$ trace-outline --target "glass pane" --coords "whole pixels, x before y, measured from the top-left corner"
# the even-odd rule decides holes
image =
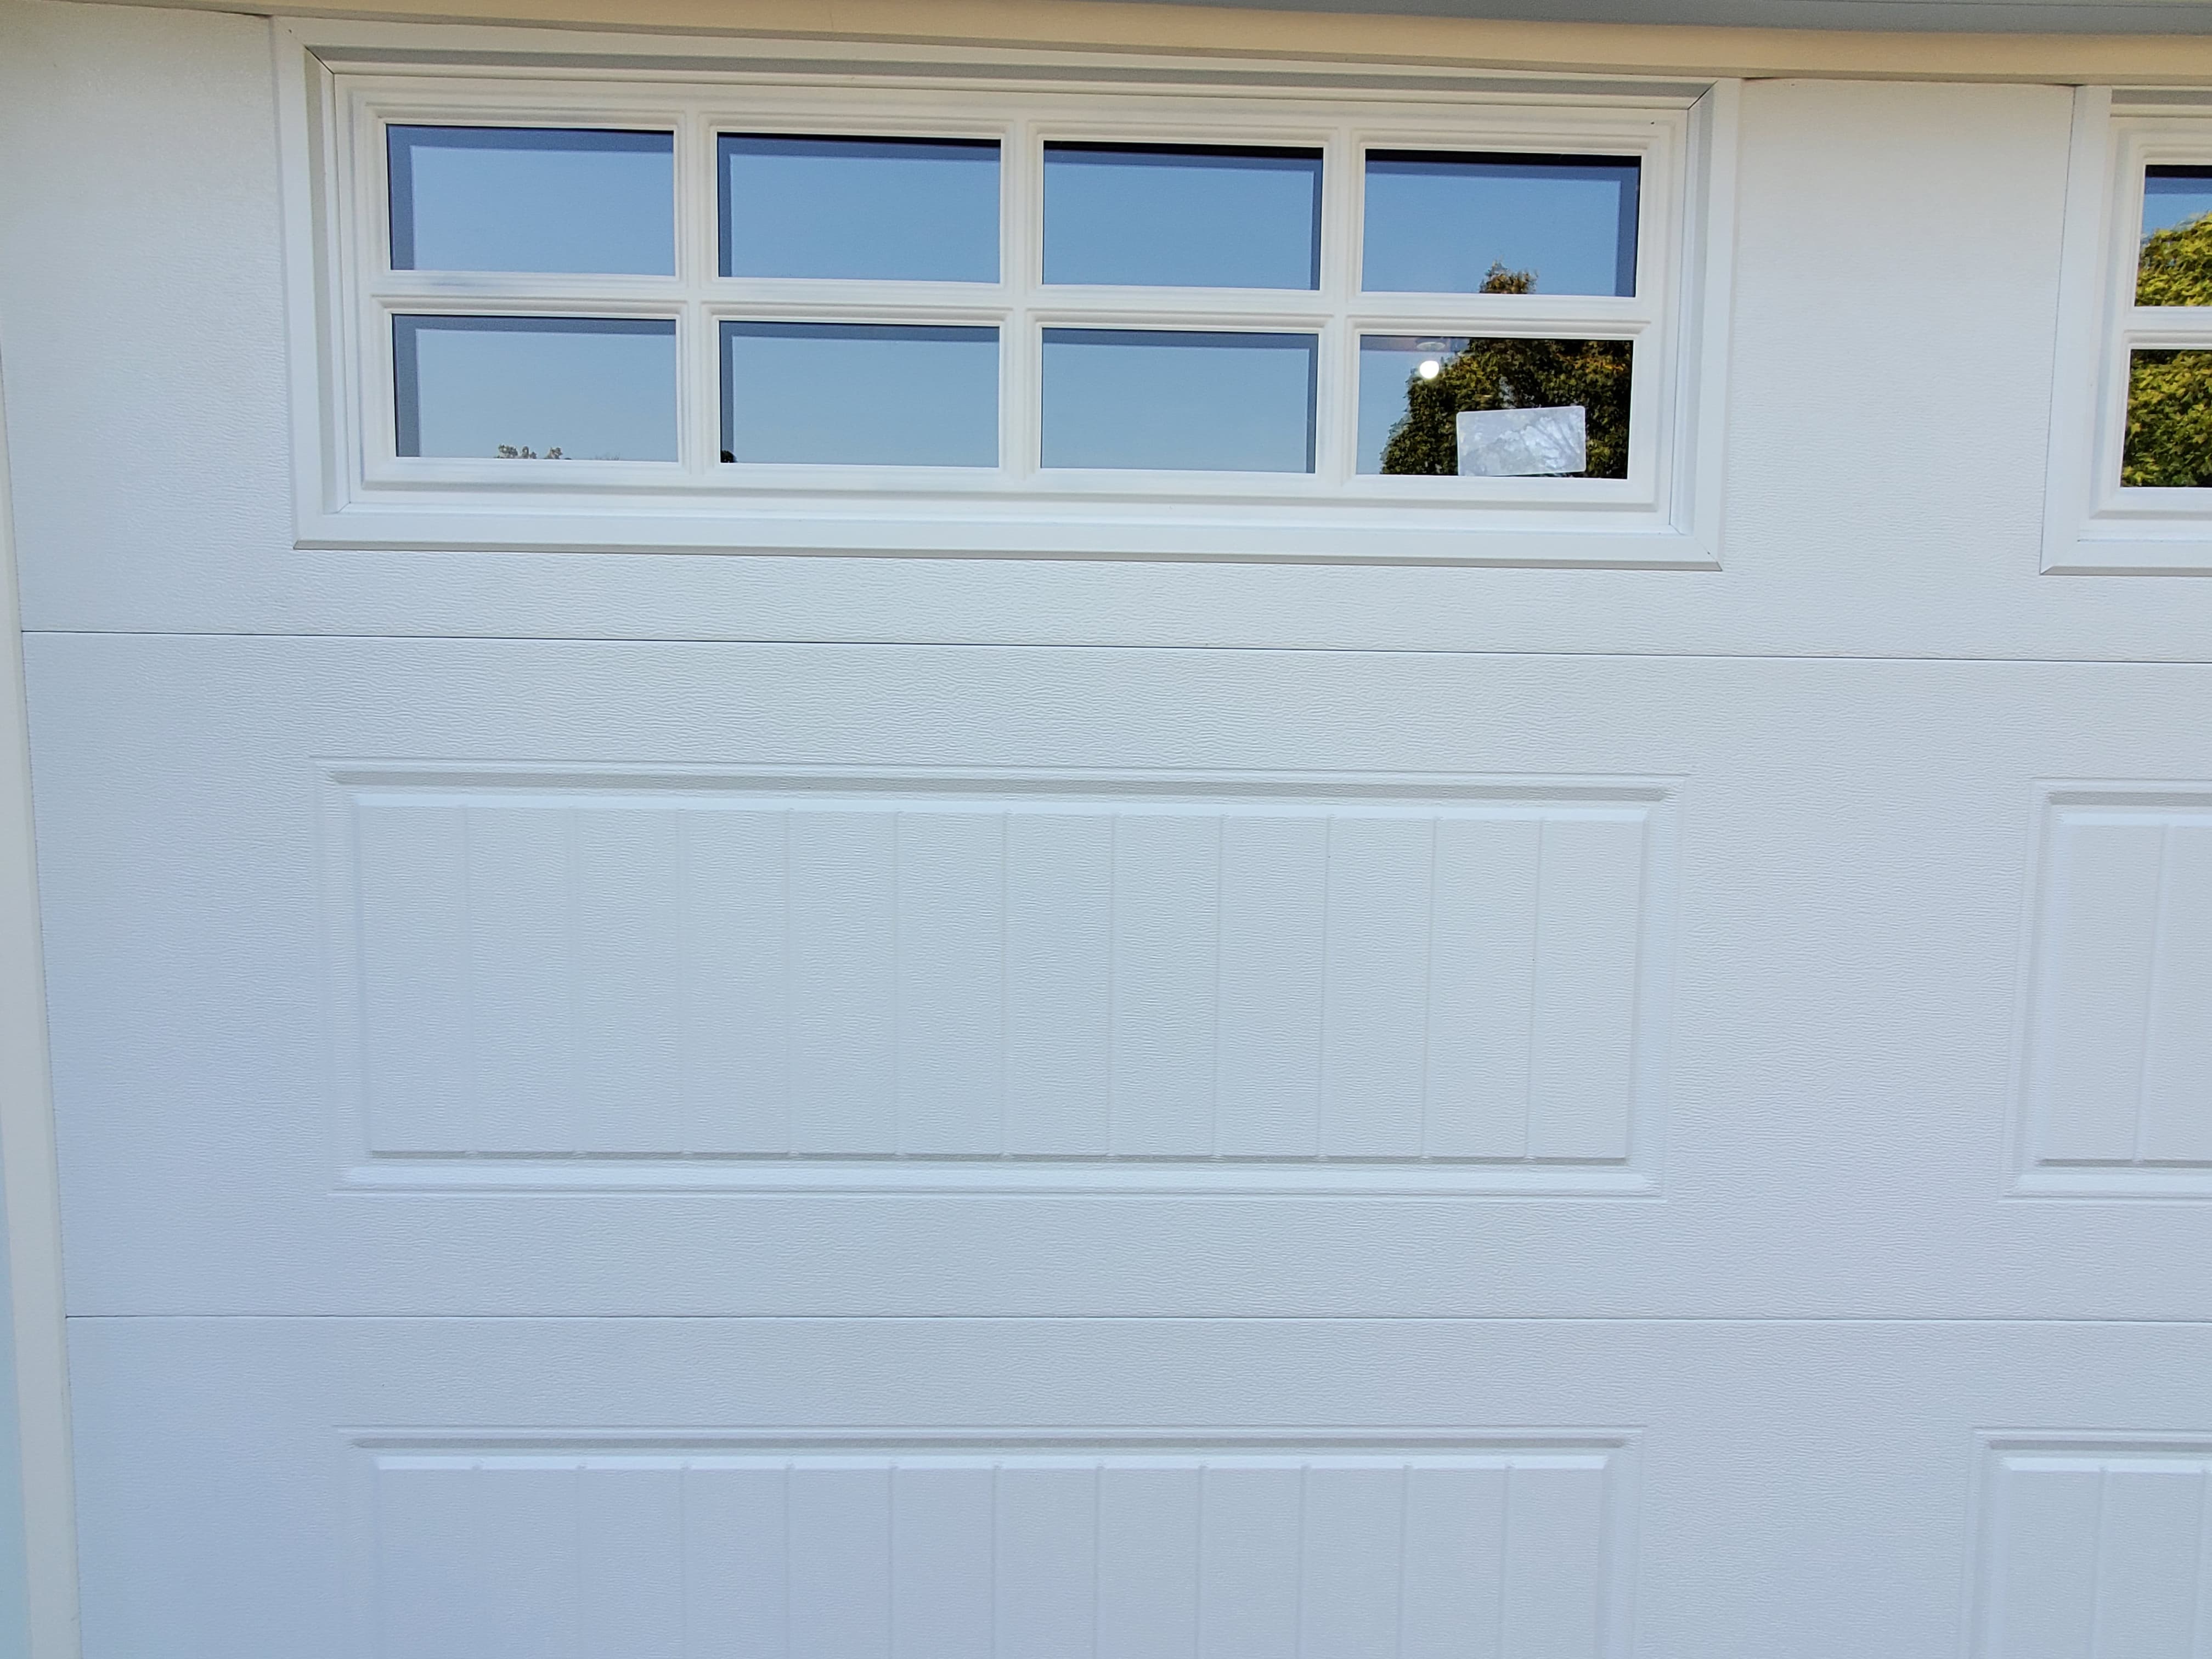
[[[1048,467],[1304,472],[1312,471],[1317,338],[1305,334],[1047,329],[1043,335],[1042,464]]]
[[[665,275],[673,274],[673,135],[664,132],[394,125],[388,130],[392,266],[395,270],[526,271]]]
[[[988,467],[998,465],[999,338],[995,328],[726,321],[722,326],[722,458],[725,461]]]
[[[672,460],[677,458],[675,323],[668,319],[461,316],[398,316],[394,319],[397,447],[402,456],[577,459]]]
[[[1363,285],[1367,291],[1495,292],[1629,295],[1634,293],[1639,165],[1634,158],[1377,151],[1366,156]]]
[[[719,142],[722,276],[996,283],[999,279],[1000,151],[996,142],[745,135],[723,135]]]
[[[1311,289],[1318,286],[1322,157],[1316,150],[1051,143],[1045,146],[1044,281],[1048,283]]]
[[[2153,167],[2147,169],[2136,303],[2144,306],[2212,306],[2212,167]]]
[[[1459,475],[1462,411],[1580,409],[1587,456],[1580,477],[1624,478],[1627,472],[1632,348],[1626,341],[1368,336],[1361,337],[1358,402],[1358,471],[1364,473]],[[1498,476],[1504,469],[1486,465],[1475,476]]]
[[[2122,484],[2139,488],[2212,488],[2212,349],[2136,350],[2131,353]]]

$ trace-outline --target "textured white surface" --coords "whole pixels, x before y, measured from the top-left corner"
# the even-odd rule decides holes
[[[2209,1249],[2197,1178],[2196,841],[2212,789],[2212,586],[2036,574],[2069,99],[2062,88],[1764,82],[1747,89],[1725,569],[1701,572],[313,553],[288,545],[277,194],[267,31],[251,19],[8,0],[0,8],[0,187],[19,258],[2,264],[78,1413],[89,1659],[390,1659],[514,1618],[514,1655],[599,1659],[594,1620],[621,1601],[666,1631],[663,1510],[512,1498],[514,1477],[653,1474],[638,1461],[844,1446],[866,1479],[943,1439],[1031,1474],[1047,1440],[1099,1462],[1164,1440],[1178,1457],[1317,1458],[1607,1448],[1604,1569],[1578,1529],[1543,1561],[1577,1572],[1562,1654],[1644,1659],[2040,1658],[2081,1613],[2080,1558],[2097,1552],[2095,1659],[2176,1659],[2178,1565],[2204,1534],[2173,1497],[2203,1477]],[[1548,1006],[1539,965],[1483,970],[1484,995],[1407,1006],[1409,933],[1493,937],[1444,913],[1418,851],[1543,819],[1627,804],[1673,845],[1630,899],[1622,855],[1589,857],[1563,896],[1570,962],[1619,961],[1627,914],[1668,939],[1664,1024],[1636,1023],[1637,1089],[1621,1094],[1618,999],[1534,1041],[1588,1073],[1534,1116],[1642,1184],[1577,1191],[1474,1115],[1462,1160],[1540,1183],[1482,1194],[1416,1188],[1418,1102],[1534,1099],[1509,1066],[1431,1081],[1516,996]],[[807,774],[861,810],[804,808],[798,861],[710,860],[710,872],[797,874],[807,932],[670,973],[665,945],[736,889],[670,875],[667,847],[762,823],[757,780]],[[1267,1658],[1338,1659],[1380,1627],[1321,1622],[1372,1589],[1324,1568],[1379,1557],[1364,1488],[1322,1516],[1307,1611],[1286,1547],[1252,1556]],[[932,1571],[846,1560],[838,1607],[908,1593],[917,1649],[978,1614],[975,1482],[924,1482]],[[1074,939],[1102,870],[1144,974],[1109,994],[1088,950],[1036,951],[990,1000],[991,916]],[[1078,836],[1142,817],[1137,852],[1085,862],[1032,901],[978,824]],[[1089,1119],[1101,1073],[1139,1102],[1125,1160],[1186,1190],[1108,1189]],[[670,986],[763,1018],[673,1047],[716,1083],[670,1090]],[[2114,1502],[2092,1515],[2070,1471],[1992,1466],[2009,1425],[2062,1459],[2091,1444]],[[1149,1034],[1046,1086],[1079,1044],[1042,1032],[1109,1013]],[[727,1129],[766,1097],[799,1103],[810,1157]],[[735,1164],[860,1170],[840,1188],[731,1190]],[[1526,904],[1530,864],[1494,848],[1464,891]],[[496,853],[456,903],[453,828],[483,820]],[[795,1043],[803,1083],[748,1096],[731,1074]],[[1046,1189],[981,1191],[981,1175],[1023,1161],[1081,1172]],[[610,1534],[587,1580],[545,1565],[588,1518]],[[1322,1187],[1281,1180],[1310,1103]],[[801,994],[779,1006],[727,988],[772,963]],[[1375,775],[1414,780],[1391,814],[1346,803]],[[951,1180],[887,1191],[866,1170],[949,1164]],[[1205,1579],[1206,1551],[1158,1528],[1163,1561]],[[2087,1170],[2113,1189],[2084,1203],[2043,1177]],[[380,1555],[374,1470],[399,1464]],[[1316,879],[1311,837],[1353,835]],[[1006,1158],[1009,1126],[1048,1154]]]

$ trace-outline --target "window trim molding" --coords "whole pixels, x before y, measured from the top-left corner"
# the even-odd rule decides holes
[[[1606,81],[1360,68],[1319,74],[1308,64],[979,48],[960,51],[855,43],[825,66],[820,43],[576,35],[534,30],[283,21],[276,25],[293,407],[295,546],[317,549],[610,550],[1686,568],[1717,567],[1738,83]],[[337,184],[359,143],[361,111],[383,75],[501,84],[493,111],[578,122],[577,82],[597,82],[615,125],[720,82],[735,90],[825,77],[876,74],[924,90],[1104,94],[1090,126],[1158,132],[1163,111],[1188,111],[1193,132],[1280,134],[1287,97],[1310,126],[1355,125],[1409,141],[1466,143],[1467,110],[1479,101],[1514,121],[1540,105],[1536,141],[1550,128],[1579,143],[1609,142],[1654,112],[1672,114],[1658,143],[1665,207],[1649,218],[1639,269],[1665,275],[1650,300],[1601,302],[1642,313],[1637,414],[1657,428],[1628,481],[1577,480],[1545,501],[1510,481],[1395,480],[1399,500],[1327,477],[1072,473],[1042,490],[1018,471],[916,489],[890,470],[751,468],[742,492],[698,460],[668,489],[669,464],[599,464],[605,486],[584,489],[485,482],[477,464],[408,463],[404,485],[362,439],[379,405],[359,367],[374,361],[363,331],[362,191]],[[1365,332],[1390,319],[1422,332],[1437,326],[1387,295],[1349,299]],[[678,235],[700,240],[698,192],[711,181],[689,177],[678,137]],[[679,396],[696,399],[705,358],[697,344],[679,353]],[[1012,397],[1025,343],[1009,340],[1002,370]],[[1160,322],[1207,320],[1168,297],[1156,307]],[[1323,316],[1330,301],[1296,294],[1281,310]],[[1510,332],[1541,331],[1547,316],[1532,307]],[[709,135],[717,124],[695,105],[686,120]],[[1008,219],[1008,249],[1021,258],[1019,220]],[[1352,193],[1338,187],[1340,243]],[[576,278],[532,279],[550,293]],[[1254,306],[1242,325],[1270,320]]]

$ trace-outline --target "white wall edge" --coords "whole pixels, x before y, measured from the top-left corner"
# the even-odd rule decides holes
[[[76,1659],[79,1641],[75,1519],[58,1195],[36,880],[21,629],[8,477],[4,396],[0,396],[0,1180],[4,1180],[6,1233],[15,1354],[30,1659]]]
[[[1690,258],[1681,283],[1684,313],[1681,331],[1686,360],[1676,379],[1675,428],[1690,451],[1679,470],[1679,485],[1688,499],[1681,520],[1684,544],[1704,554],[1705,568],[1720,568],[1724,502],[1729,364],[1733,324],[1734,277],[1736,258],[1742,81],[1725,78],[1716,82],[1693,107],[1687,178],[1698,198],[1691,208]]]
[[[2081,454],[2080,434],[2095,431],[2098,374],[2103,349],[2101,293],[2112,95],[2109,88],[2081,86],[2074,92],[2057,289],[2052,394],[2047,441],[2042,570],[2053,574],[2076,567],[2076,547],[2089,509],[2091,460]]]

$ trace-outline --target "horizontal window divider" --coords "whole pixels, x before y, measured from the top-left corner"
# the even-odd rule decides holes
[[[915,309],[1006,308],[1015,302],[1019,290],[1007,284],[806,279],[716,277],[702,285],[697,292],[709,303],[774,306],[804,305],[852,306],[890,305]]]
[[[1358,334],[1397,336],[1413,335],[1462,337],[1638,339],[1654,330],[1656,319],[1646,318],[1589,317],[1553,313],[1527,316],[1473,316],[1440,317],[1433,312],[1406,314],[1359,311],[1346,318],[1346,327]]]
[[[1062,308],[1033,305],[1024,313],[1031,325],[1049,329],[1076,329],[1146,332],[1195,331],[1272,333],[1283,331],[1317,334],[1336,321],[1335,313],[1267,313],[1240,311],[1212,313],[1188,311],[1139,313],[1084,308]]]
[[[1605,296],[1449,295],[1364,291],[1344,302],[1356,316],[1416,319],[1449,316],[1463,321],[1479,319],[1486,323],[1570,322],[1579,326],[1607,323],[1643,325],[1656,320],[1655,308],[1644,301]]]
[[[903,306],[892,302],[793,302],[710,301],[702,303],[702,313],[709,322],[880,325],[890,326],[1006,327],[1018,314],[1012,306],[965,307]]]
[[[511,295],[556,300],[581,299],[595,302],[609,296],[644,301],[678,301],[689,296],[689,285],[675,276],[604,276],[559,273],[389,271],[375,277],[374,290],[379,296],[401,298],[503,300]]]
[[[2172,349],[2184,350],[2212,349],[2212,319],[2208,319],[2191,328],[2177,325],[2152,329],[2129,329],[2123,338],[2127,351]]]
[[[1342,310],[1342,301],[1317,291],[1285,289],[1251,289],[1117,287],[1040,284],[1027,289],[1030,303],[1041,311],[1125,313],[1135,315],[1229,313],[1243,316],[1296,314],[1327,318]]]
[[[511,293],[491,295],[376,295],[371,298],[388,315],[514,317],[623,319],[680,320],[688,306],[683,295],[648,298],[598,295],[586,296]]]

